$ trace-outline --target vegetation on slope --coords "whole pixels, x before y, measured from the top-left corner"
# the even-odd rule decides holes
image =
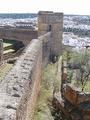
[[[58,78],[56,78],[57,74],[57,63],[53,64],[49,64],[46,68],[44,68],[43,72],[43,76],[42,81],[40,94],[38,98],[37,106],[35,115],[35,119],[33,120],[53,120],[53,118],[51,114],[49,106],[50,102],[52,99],[53,94],[53,90],[55,86],[56,85],[57,85],[56,79]]]
[[[67,66],[68,64],[67,69],[68,77],[67,81],[71,84],[75,86],[80,88],[82,90],[80,91],[90,92],[90,86],[89,88],[90,84],[90,52],[86,49],[85,51],[84,49],[82,53],[82,51],[80,52],[72,52],[68,51],[64,52],[63,59],[67,61]]]

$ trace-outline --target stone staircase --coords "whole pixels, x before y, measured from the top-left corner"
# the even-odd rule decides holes
[[[3,55],[4,53],[4,59],[8,58],[11,54],[15,52],[15,49],[13,47],[14,42],[6,41],[5,41],[3,45],[4,49]]]
[[[18,52],[22,51],[22,48],[24,48],[23,42],[22,44],[20,41],[10,40],[4,40],[3,49],[4,47],[4,53],[3,51],[4,56],[4,60],[6,60],[14,55],[15,56]]]

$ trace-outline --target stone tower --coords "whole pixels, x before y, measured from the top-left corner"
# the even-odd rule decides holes
[[[52,12],[46,11],[40,11],[38,14],[38,36],[40,36],[47,33],[47,32],[51,32],[51,36],[50,45],[51,55],[53,56],[57,56],[61,54],[62,52],[62,41],[63,27],[63,13],[55,13],[51,11]]]

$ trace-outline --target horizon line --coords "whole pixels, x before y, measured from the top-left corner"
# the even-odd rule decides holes
[[[34,12],[14,12],[16,13],[12,12],[7,12],[9,13],[5,12],[1,12],[0,14],[38,14],[38,12],[36,13],[37,12],[32,13]],[[64,13],[62,12],[65,16],[66,15],[75,15],[80,16],[78,15],[83,16],[90,16],[90,14],[80,14],[68,13]],[[61,12],[60,12],[60,13],[61,13]]]

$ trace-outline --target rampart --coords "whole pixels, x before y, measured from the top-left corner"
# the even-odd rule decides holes
[[[48,33],[44,35],[39,37],[38,39],[33,39],[27,47],[23,52],[22,54],[17,61],[12,69],[2,81],[0,85],[0,118],[3,120],[31,120],[33,116],[34,112],[34,109],[36,101],[40,88],[41,74],[42,68],[42,64],[46,65],[48,62],[48,58],[50,54],[50,50],[48,44],[50,41],[50,37],[51,33]],[[43,55],[43,61],[42,58],[42,50],[44,54]],[[47,48],[42,46],[46,46],[47,44]],[[43,51],[42,49],[43,47]]]
[[[38,37],[38,31],[33,31],[28,29],[24,29],[10,28],[0,28],[0,39],[4,39],[15,40],[20,41],[25,45],[26,45],[33,39],[39,38]]]
[[[1,81],[0,88],[0,119],[3,120],[29,120],[32,118],[33,112],[33,108],[36,101],[37,96],[40,88],[41,72],[42,58],[42,41],[37,40],[39,39],[34,39],[26,49],[25,49],[23,53],[17,61],[12,69],[2,82]],[[32,116],[29,116],[30,115]]]
[[[11,70],[0,83],[0,120],[32,120],[33,118],[34,111],[35,105],[40,88],[41,77],[42,73],[42,66],[45,66],[49,61],[52,54],[55,56],[60,55],[60,51],[62,48],[61,42],[62,40],[62,36],[61,32],[59,33],[59,31],[59,29],[55,28],[55,24],[54,26],[54,33],[52,30],[48,31],[48,28],[44,34],[39,35],[38,39],[32,39],[30,42],[30,33],[28,32],[22,31],[20,34],[17,29],[16,36],[14,30],[11,31],[6,29],[3,34],[2,29],[0,32],[1,36],[0,36],[1,38],[16,39],[21,41],[28,45],[19,58],[16,62]],[[55,19],[55,17],[57,14],[52,13],[51,18],[52,19],[53,19],[52,16],[54,15],[54,20],[57,22]],[[55,32],[59,34],[59,35],[58,37],[53,35],[55,35]],[[61,18],[57,17],[56,17],[58,20]],[[53,39],[54,41],[53,46],[52,43]],[[48,20],[48,15],[47,16],[47,18],[45,14],[45,16]],[[51,14],[49,12],[46,14]],[[61,23],[59,21],[58,25]],[[52,27],[53,25],[55,23],[52,23]],[[57,49],[53,49],[56,48],[57,46]],[[44,25],[43,28],[44,30]],[[56,43],[55,41],[56,39]],[[58,41],[58,45],[57,43]]]
[[[43,52],[42,56],[43,66],[47,65],[49,63],[50,59],[51,51],[50,51],[52,46],[51,45],[51,32],[49,32],[43,35],[38,38],[41,42],[42,40],[42,54]]]
[[[0,66],[3,62],[3,41],[4,40],[0,39]]]

